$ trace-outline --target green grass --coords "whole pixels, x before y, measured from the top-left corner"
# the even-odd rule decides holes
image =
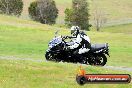
[[[55,25],[51,26],[45,25],[31,21],[24,20],[13,17],[0,15],[0,56],[8,59],[10,56],[14,56],[11,58],[28,58],[26,59],[30,58],[36,60],[43,60],[43,62],[36,62],[23,60],[0,60],[0,87],[5,88],[54,88],[59,88],[57,87],[64,88],[80,88],[81,86],[78,85],[75,80],[76,70],[77,69],[79,65],[75,64],[60,63],[48,62],[44,62],[45,61],[45,57],[44,56],[45,52],[48,47],[47,45],[54,35],[54,33],[56,29],[60,29],[59,27]],[[110,53],[111,57],[109,58],[108,59],[107,65],[114,66],[119,66],[132,67],[132,53],[132,36],[131,34],[123,33],[112,33],[109,31],[109,27],[105,28],[104,27],[105,32],[97,32],[93,31],[87,32],[87,33],[91,39],[92,43],[105,43],[105,42],[109,43],[110,47]],[[87,73],[103,73],[101,74],[109,73],[109,74],[113,73],[117,74],[122,73],[132,74],[132,72],[122,71],[115,71],[107,69],[105,69],[101,67],[83,66],[86,69]],[[94,84],[94,85],[90,84],[88,85],[82,86],[85,88],[89,87],[92,88],[105,88],[105,86],[108,86],[108,88],[131,88],[132,84],[123,84],[109,85],[105,84],[99,85]],[[112,27],[113,31],[115,29],[119,29],[123,30],[122,27],[126,29],[130,27],[130,25],[125,25],[126,27],[119,25],[121,26],[116,26]],[[66,35],[70,33],[65,28],[61,28],[60,34]]]
[[[118,33],[132,34],[132,30],[131,27],[132,29],[132,24],[123,24],[125,25],[120,25],[107,27],[105,29],[105,27],[100,30],[104,32]]]
[[[95,88],[105,88],[107,85],[107,88],[130,88],[132,85],[132,84],[95,84],[90,84],[82,86],[80,86],[76,83],[75,78],[75,77],[77,73],[77,68],[80,66],[75,64],[60,63],[44,62],[40,62],[16,61],[11,61],[1,60],[0,63],[0,87],[3,88],[81,88],[79,87],[88,88],[86,87]],[[83,66],[87,73],[92,74],[112,74],[110,73],[117,74],[123,74],[121,73],[128,74],[132,74],[131,72],[114,71],[112,70],[104,69],[100,67]]]
[[[48,47],[47,45],[54,35],[55,29],[54,31],[55,26],[53,26],[53,28],[49,26],[45,25],[42,26],[46,29],[41,28],[43,29],[40,28],[41,24],[40,23],[40,27],[38,23],[38,29],[37,27],[33,28],[27,27],[23,25],[23,27],[16,26],[12,25],[6,25],[0,24],[0,47],[1,55],[14,56],[19,56],[37,58],[44,58],[44,54],[46,50]],[[128,66],[130,67],[132,66],[131,62],[132,64],[131,56],[132,58],[132,36],[131,34],[117,33],[99,32],[96,32],[90,31],[92,32],[87,32],[87,33],[91,39],[92,43],[109,43],[110,47],[110,53],[111,57],[109,58],[108,59],[108,65],[124,66]],[[62,36],[64,33],[65,35],[70,33],[62,28],[61,32]],[[31,26],[33,25],[31,24],[30,24]],[[53,29],[51,30],[48,29]],[[120,26],[119,27],[120,29]]]

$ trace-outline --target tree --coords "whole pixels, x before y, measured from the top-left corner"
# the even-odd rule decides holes
[[[30,18],[36,21],[40,22],[44,24],[55,24],[56,20],[56,19],[58,16],[58,10],[56,6],[55,1],[51,0],[39,0],[35,1],[31,3],[29,9],[28,7],[29,13]]]
[[[23,4],[22,0],[0,0],[0,14],[14,15],[19,16],[21,15],[23,8]]]
[[[88,12],[88,5],[87,0],[73,0],[72,3],[72,8],[70,9],[67,8],[65,11],[65,24],[69,26],[74,25],[76,25],[80,27],[81,29],[85,30],[89,30],[89,28],[91,25],[89,23],[89,16],[90,16]]]
[[[107,21],[107,19],[105,15],[107,14],[104,14],[101,10],[97,10],[96,8],[94,15],[94,20],[95,26],[97,31],[100,31],[101,27],[103,27]]]
[[[93,11],[94,13],[93,17],[94,15],[94,23],[97,31],[101,31],[99,30],[104,26],[107,21],[107,19],[106,15],[108,15],[102,10],[104,9],[99,8],[97,2],[98,1],[92,1],[94,2],[94,6],[95,6]]]
[[[72,26],[72,17],[73,13],[72,9],[70,9],[66,8],[65,11],[65,23],[68,27]]]

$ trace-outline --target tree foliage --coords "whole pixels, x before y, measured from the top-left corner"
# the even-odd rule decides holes
[[[73,13],[72,9],[70,9],[66,8],[65,11],[65,24],[70,27],[72,24],[72,17]]]
[[[89,20],[88,5],[87,0],[73,0],[72,3],[72,8],[70,9],[67,8],[65,11],[65,24],[69,26],[73,25],[77,25],[81,27],[81,29],[85,30],[89,30],[90,24],[89,25]]]
[[[35,1],[31,3],[29,9],[28,7],[29,13],[30,18],[36,21],[40,22],[44,24],[55,24],[56,20],[56,19],[58,16],[58,10],[56,6],[55,1],[51,0],[39,0]]]
[[[0,14],[14,15],[19,16],[20,16],[23,9],[23,4],[22,0],[0,0]]]

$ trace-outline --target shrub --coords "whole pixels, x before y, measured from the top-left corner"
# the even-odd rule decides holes
[[[23,8],[23,4],[22,0],[0,0],[0,14],[4,14],[11,15],[20,16],[22,12]]]
[[[29,9],[28,7],[29,13],[30,18],[36,21],[40,22],[44,24],[55,24],[56,20],[56,19],[58,16],[58,10],[56,6],[55,1],[51,0],[39,0],[35,1],[31,3]]]

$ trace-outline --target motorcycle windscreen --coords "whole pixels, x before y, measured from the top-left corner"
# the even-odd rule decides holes
[[[61,43],[62,41],[62,39],[60,38],[52,38],[54,39],[49,42],[49,47],[51,48]]]

